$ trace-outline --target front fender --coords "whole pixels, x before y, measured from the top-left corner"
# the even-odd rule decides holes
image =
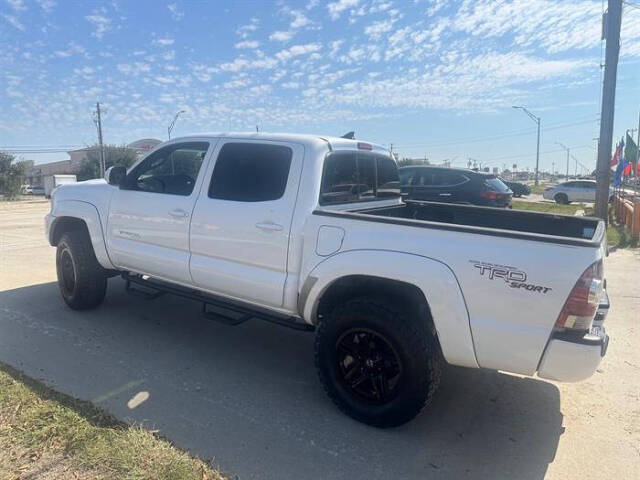
[[[108,255],[105,243],[105,238],[99,213],[97,209],[94,205],[87,202],[76,200],[63,200],[56,201],[50,214],[51,216],[48,235],[50,244],[53,244],[53,237],[56,227],[57,222],[66,217],[76,218],[84,221],[87,227],[92,245],[98,262],[106,269],[115,269]]]
[[[309,273],[301,294],[304,298],[302,307],[303,317],[309,321],[314,321],[318,304],[322,295],[333,282],[343,277],[355,275],[373,276],[412,284],[422,291],[429,305],[443,354],[447,362],[454,365],[478,368],[473,343],[468,312],[461,289],[453,271],[444,263],[424,256],[385,250],[352,250],[333,255],[320,263]]]

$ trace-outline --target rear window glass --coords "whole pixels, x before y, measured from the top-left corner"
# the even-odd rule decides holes
[[[485,185],[489,187],[492,190],[496,192],[507,192],[509,189],[501,180],[495,177],[492,177],[485,179]]]
[[[328,155],[325,161],[320,199],[321,205],[346,203],[360,201],[374,200],[378,198],[400,197],[400,183],[395,162],[390,158],[383,155],[349,151],[351,152],[338,152]]]
[[[216,162],[208,194],[210,198],[244,202],[257,202],[277,200],[283,196],[286,187],[292,156],[292,150],[287,146],[252,143],[228,143],[221,148]]]

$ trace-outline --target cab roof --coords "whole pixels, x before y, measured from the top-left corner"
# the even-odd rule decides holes
[[[196,138],[226,138],[254,140],[277,141],[314,144],[316,145],[321,144],[328,145],[331,150],[369,150],[380,153],[385,153],[389,154],[389,150],[381,145],[359,139],[349,139],[333,136],[306,134],[282,133],[258,132],[209,132],[207,133],[192,134],[172,139],[171,143],[182,140],[186,140]],[[363,144],[372,146],[370,148],[360,148]]]

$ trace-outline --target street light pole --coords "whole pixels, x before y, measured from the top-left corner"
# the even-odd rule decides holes
[[[179,116],[183,113],[187,113],[186,112],[185,110],[181,110],[177,112],[173,119],[173,120],[168,127],[168,139],[171,139],[171,133]]]
[[[563,144],[559,142],[554,142],[566,150],[567,154],[566,167],[566,179],[568,182],[569,176],[569,163],[570,149]]]
[[[531,113],[528,109],[523,106],[514,106],[511,108],[519,109],[523,110],[537,125],[537,140],[536,159],[536,163],[534,183],[537,186],[539,183],[539,163],[540,141],[540,130],[541,118]]]

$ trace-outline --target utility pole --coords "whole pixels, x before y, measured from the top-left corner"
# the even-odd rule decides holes
[[[523,106],[514,106],[511,108],[519,109],[523,110],[537,125],[537,138],[536,161],[536,166],[535,171],[534,184],[537,186],[539,183],[538,179],[539,175],[539,163],[540,141],[540,130],[541,118],[533,114],[527,109]]]
[[[596,176],[597,186],[596,194],[595,215],[603,219],[606,223],[608,219],[609,182],[610,174],[610,159],[612,147],[617,69],[619,55],[622,6],[622,0],[608,0],[608,9],[603,18],[603,36],[606,41],[606,48],[601,113],[601,118]]]
[[[567,155],[566,166],[566,179],[568,182],[569,176],[569,163],[570,149],[563,144],[559,142],[554,142],[566,150]]]
[[[96,118],[97,118],[96,122],[98,133],[98,138],[100,158],[100,176],[104,177],[106,167],[105,163],[103,141],[100,104],[98,101],[96,104]]]

